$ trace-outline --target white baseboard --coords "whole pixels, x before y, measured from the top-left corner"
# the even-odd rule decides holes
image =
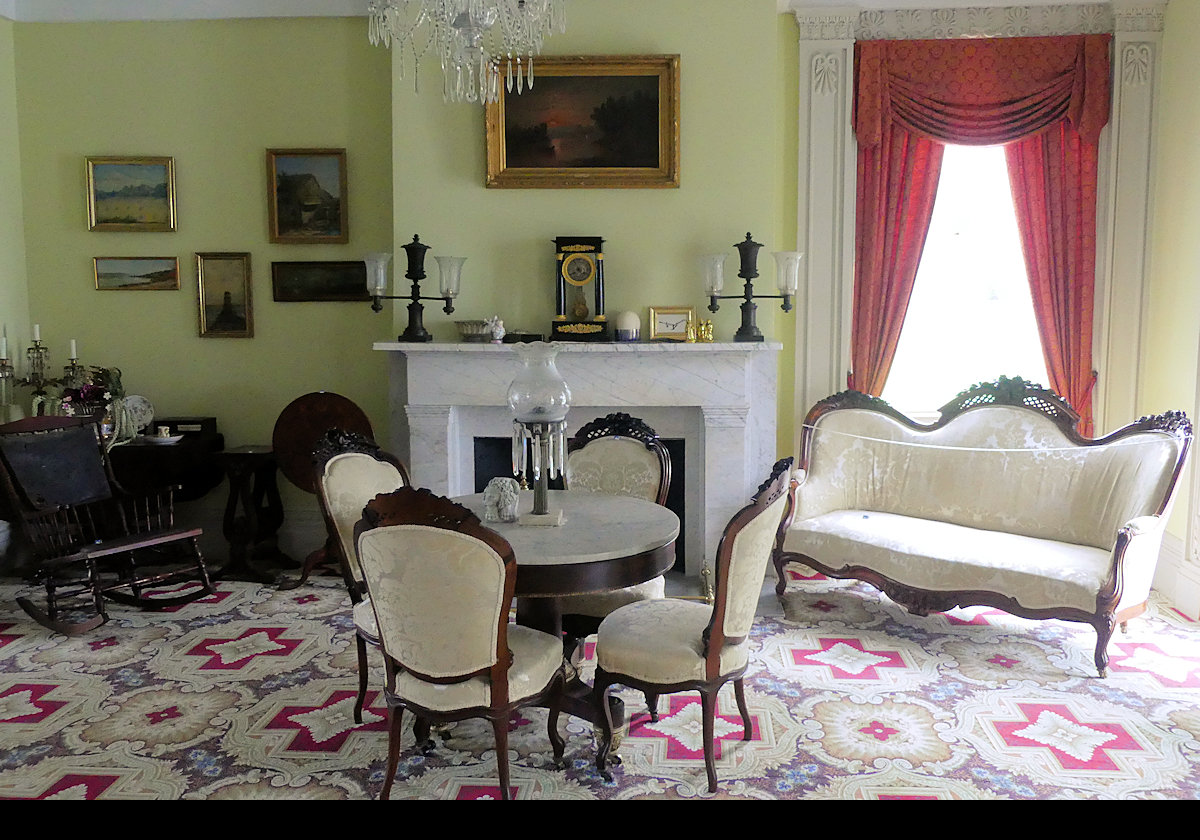
[[[1190,618],[1200,620],[1200,564],[1187,561],[1184,540],[1167,533],[1164,537],[1161,551],[1152,586],[1177,609]]]
[[[280,550],[299,563],[303,563],[308,554],[324,545],[326,537],[325,525],[316,501],[315,497],[302,497],[300,502],[307,501],[311,503],[297,506],[289,506],[285,504],[284,521],[278,533],[278,542]],[[201,527],[204,532],[199,543],[204,556],[214,567],[222,564],[229,558],[229,545],[223,534],[224,505],[216,499],[217,493],[196,502],[176,504],[177,523],[193,527]]]

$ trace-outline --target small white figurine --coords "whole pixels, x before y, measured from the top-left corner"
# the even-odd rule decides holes
[[[493,343],[501,343],[506,331],[502,320],[498,314],[489,318],[484,321],[491,333]]]
[[[516,521],[519,502],[519,486],[516,480],[512,478],[499,477],[491,479],[484,489],[485,521],[494,521],[511,522]]]

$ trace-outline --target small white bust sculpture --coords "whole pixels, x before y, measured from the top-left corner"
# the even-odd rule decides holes
[[[512,478],[499,477],[491,479],[484,489],[485,521],[493,521],[511,522],[516,521],[519,501],[519,486],[516,480]]]
[[[492,336],[492,341],[497,343],[501,342],[506,332],[502,319],[501,319],[498,314],[484,320]]]

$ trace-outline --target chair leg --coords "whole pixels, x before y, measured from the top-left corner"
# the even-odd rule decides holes
[[[362,716],[368,684],[369,670],[367,656],[366,641],[360,636],[356,634],[359,679],[356,703],[354,709],[354,722],[359,725],[364,721]]]
[[[702,714],[702,735],[704,742],[704,753],[710,793],[717,793],[717,780],[715,768],[714,741],[714,726],[716,691],[701,690]]]
[[[612,782],[612,776],[606,766],[611,744],[614,726],[607,697],[611,685],[606,672],[597,667],[593,684],[592,699],[595,721],[599,728],[597,740],[596,765],[597,771],[605,781]]]
[[[492,720],[495,737],[497,771],[499,779],[502,800],[511,800],[509,765],[508,760],[508,729],[509,723],[508,714]]]
[[[560,676],[556,679],[557,685],[551,696],[548,707],[548,736],[552,746],[556,770],[563,768],[563,756],[565,749],[565,740],[559,732],[558,721],[560,711],[562,694],[562,677]]]
[[[400,747],[403,706],[389,706],[388,712],[390,720],[387,768],[385,782],[380,798],[384,800],[389,799],[395,775],[397,771]]]
[[[743,679],[740,678],[734,681],[734,688],[737,705],[742,718],[744,728],[743,741],[750,741],[752,737],[751,719],[749,714],[745,696]]]

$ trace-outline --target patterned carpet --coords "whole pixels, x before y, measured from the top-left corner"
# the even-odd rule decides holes
[[[731,687],[722,692],[717,719],[719,799],[1037,799],[1196,798],[1200,791],[1200,627],[1159,602],[1112,643],[1109,679],[1097,679],[1091,662],[1095,635],[1084,625],[1025,621],[985,608],[919,618],[908,615],[866,586],[795,575],[782,609],[772,593],[762,598],[747,686],[755,738],[744,744]],[[348,600],[339,581],[323,579],[304,589],[285,592],[250,583],[221,583],[217,595],[169,613],[149,614],[114,605],[110,622],[87,636],[66,640],[31,623],[13,602],[20,586],[0,585],[0,798],[92,799],[375,798],[381,788],[386,747],[385,710],[373,691],[363,726],[351,723],[356,669]],[[664,697],[661,722],[650,724],[637,693],[623,694],[634,719],[611,784],[594,774],[591,728],[573,717],[561,719],[567,736],[566,770],[553,769],[542,710],[528,710],[515,720],[510,742],[513,786],[519,799],[711,799],[705,788],[698,698],[686,694]],[[428,756],[406,750],[392,798],[497,798],[491,727],[470,721],[437,733],[438,748]]]

